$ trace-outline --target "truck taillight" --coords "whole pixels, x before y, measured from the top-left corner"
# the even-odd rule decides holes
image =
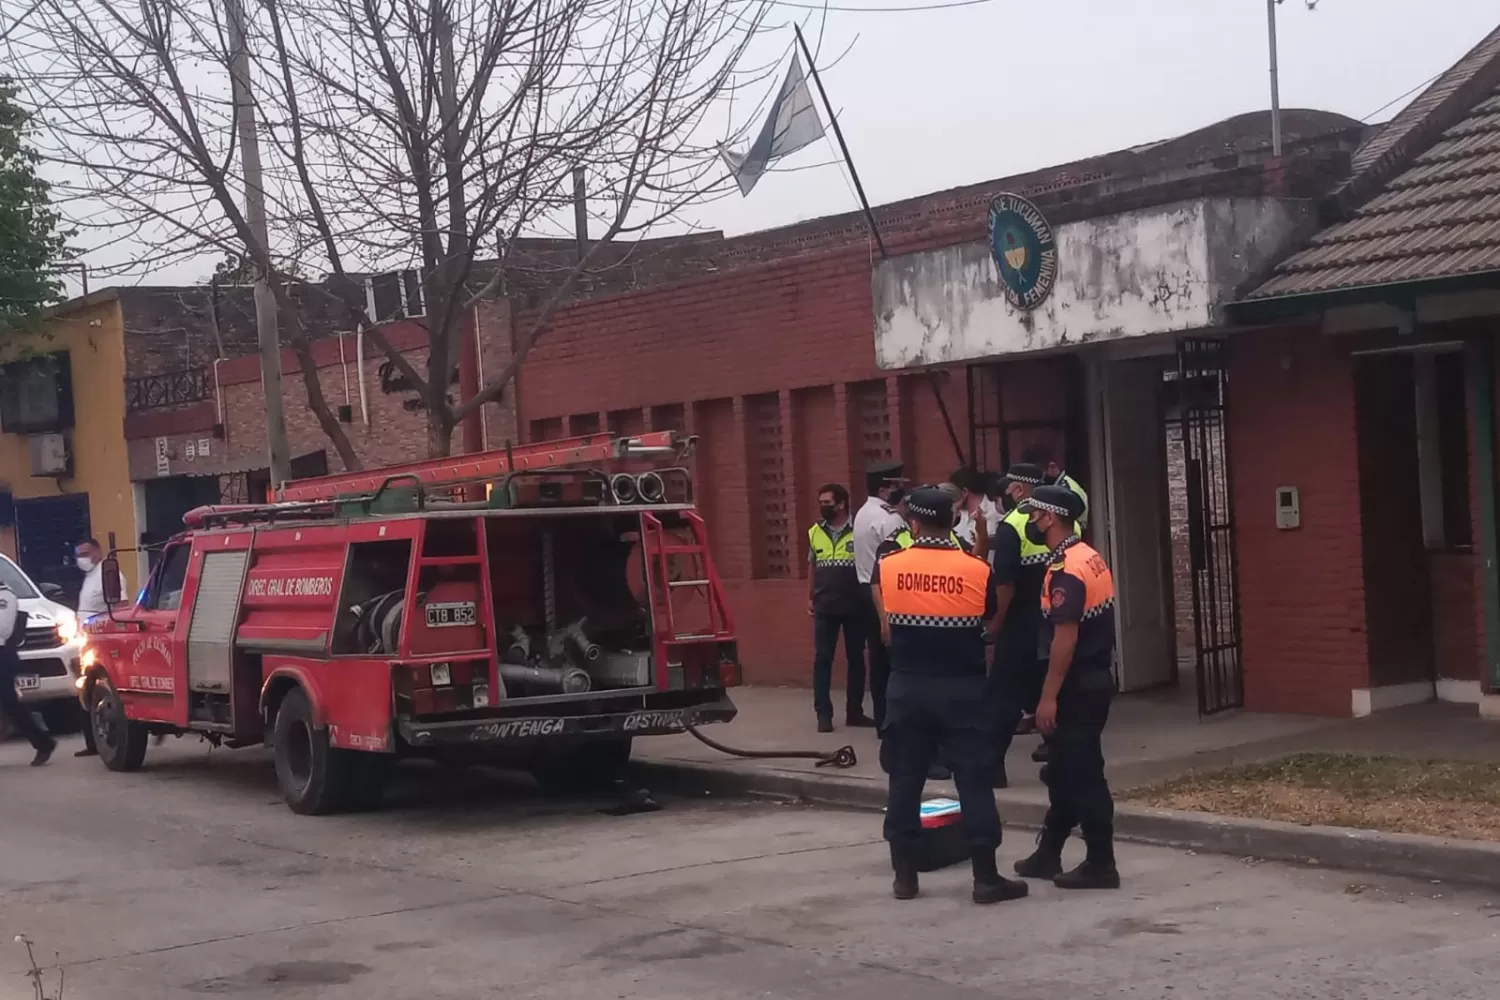
[[[742,675],[741,666],[738,659],[737,644],[732,642],[719,643],[719,656],[718,671],[721,687],[730,687],[739,686],[742,682]]]
[[[393,683],[398,700],[407,700],[414,715],[424,715],[485,708],[492,704],[488,662],[480,661],[446,661],[433,663],[397,664],[393,669]]]

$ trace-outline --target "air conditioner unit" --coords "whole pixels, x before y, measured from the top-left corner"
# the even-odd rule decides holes
[[[60,433],[32,434],[27,437],[30,456],[31,474],[36,477],[50,477],[65,476],[71,473],[71,456],[66,437]]]

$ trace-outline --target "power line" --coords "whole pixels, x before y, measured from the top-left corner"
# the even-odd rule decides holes
[[[1378,115],[1399,102],[1431,84],[1444,74],[1445,70],[1430,77],[1366,115],[1362,116],[1361,120],[1366,121]]]

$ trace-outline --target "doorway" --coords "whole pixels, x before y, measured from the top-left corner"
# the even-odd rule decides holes
[[[1105,363],[1100,370],[1104,448],[1108,554],[1115,581],[1118,682],[1121,692],[1140,691],[1172,685],[1178,681],[1176,627],[1172,610],[1173,586],[1168,504],[1166,439],[1163,434],[1164,375],[1168,358],[1147,357]]]

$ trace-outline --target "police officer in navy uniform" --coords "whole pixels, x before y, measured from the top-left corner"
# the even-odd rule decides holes
[[[895,874],[892,893],[900,900],[918,895],[917,851],[921,833],[920,804],[928,770],[941,752],[952,764],[972,861],[974,903],[992,903],[1026,896],[1027,884],[1003,877],[997,871],[995,853],[1001,840],[1000,821],[989,782],[995,747],[993,714],[986,702],[984,623],[995,618],[996,607],[990,569],[983,561],[963,552],[951,538],[953,502],[941,489],[926,487],[913,491],[907,501],[914,543],[879,560],[872,574],[873,591],[892,658],[884,739],[889,745],[889,794],[884,826]]]
[[[833,707],[831,696],[833,661],[840,633],[844,639],[847,674],[845,723],[850,726],[874,725],[863,713],[865,682],[864,654],[867,628],[866,588],[859,583],[856,568],[853,521],[849,509],[849,492],[841,484],[829,483],[818,491],[820,519],[809,528],[809,614],[814,620],[815,655],[813,681],[815,713],[819,732],[833,732]]]
[[[1029,518],[1028,533],[1048,544],[1051,555],[1042,588],[1042,647],[1048,667],[1036,713],[1037,727],[1050,738],[1051,756],[1044,773],[1050,800],[1035,854],[1015,864],[1016,873],[1028,878],[1049,878],[1061,889],[1116,889],[1121,885],[1113,848],[1113,803],[1105,773],[1102,739],[1113,695],[1114,589],[1111,572],[1100,554],[1079,539],[1076,523],[1085,507],[1080,497],[1061,486],[1041,486],[1021,506]],[[1076,826],[1086,845],[1086,859],[1077,867],[1064,873],[1061,857],[1064,845]]]
[[[995,646],[991,695],[996,717],[997,752],[992,780],[995,788],[1008,787],[1005,759],[1023,715],[1034,709],[1041,690],[1044,669],[1038,657],[1041,622],[1040,605],[1041,587],[1049,555],[1047,546],[1026,536],[1028,517],[1015,506],[1001,520],[990,543],[999,611],[1003,621]],[[1045,472],[1037,465],[1016,462],[1007,472],[1005,491],[1013,503],[1019,505],[1041,484]]]

